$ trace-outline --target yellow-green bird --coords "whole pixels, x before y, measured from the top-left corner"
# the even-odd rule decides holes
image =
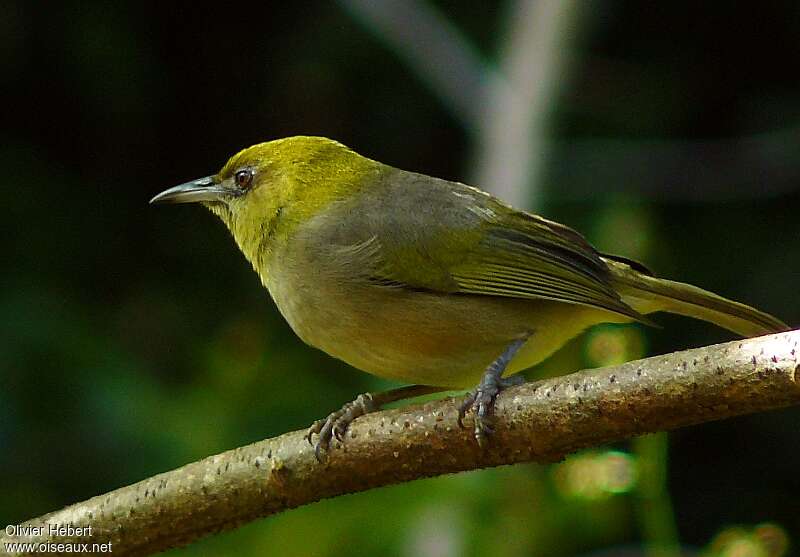
[[[785,324],[770,315],[690,285],[654,277],[643,266],[629,260],[599,253],[578,233],[568,227],[512,207],[475,187],[394,168],[362,156],[336,141],[320,137],[297,136],[257,144],[234,155],[217,174],[176,186],[153,197],[152,203],[200,202],[221,218],[293,330],[303,341],[361,370],[386,378],[428,386],[433,390],[472,388],[460,412],[475,411],[475,436],[481,444],[490,430],[489,418],[496,394],[513,382],[513,374],[539,363],[588,327],[599,323],[650,322],[644,315],[664,311],[705,320],[747,337],[787,329]],[[340,438],[349,421],[381,404],[422,390],[402,389],[381,397],[363,396],[313,426],[309,434],[318,433],[316,449],[327,448],[332,435]]]

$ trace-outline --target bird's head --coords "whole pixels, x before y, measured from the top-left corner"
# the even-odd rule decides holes
[[[333,203],[346,201],[371,182],[368,178],[381,172],[383,165],[361,156],[338,142],[322,137],[296,136],[253,145],[233,155],[217,174],[194,180],[165,190],[151,199],[150,203],[201,203],[221,218],[230,230],[240,248],[258,271],[263,271],[263,259],[279,242],[286,242],[296,227],[313,218]]]

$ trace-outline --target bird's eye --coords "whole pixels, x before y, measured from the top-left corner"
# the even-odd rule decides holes
[[[248,188],[251,184],[253,177],[253,171],[248,169],[237,171],[234,176],[235,183],[239,188],[244,189]]]

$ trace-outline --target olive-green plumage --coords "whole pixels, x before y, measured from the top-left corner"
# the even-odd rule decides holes
[[[233,156],[217,175],[179,186],[157,195],[154,201],[201,201],[224,221],[292,328],[304,341],[367,372],[404,381],[453,388],[472,387],[491,363],[516,339],[528,339],[510,363],[505,374],[514,373],[538,363],[589,326],[604,322],[649,321],[645,314],[666,311],[706,320],[746,336],[786,329],[785,325],[774,317],[690,285],[654,278],[637,264],[596,252],[580,234],[565,226],[513,208],[474,187],[397,169],[365,158],[333,140],[316,137],[292,137],[255,145]]]

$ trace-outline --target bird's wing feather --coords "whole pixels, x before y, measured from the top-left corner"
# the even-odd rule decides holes
[[[497,296],[524,299],[547,299],[602,308],[640,320],[647,320],[622,301],[610,284],[608,268],[599,255],[578,233],[567,227],[528,213],[515,210],[483,192],[465,185],[395,170],[372,192],[361,197],[357,205],[343,208],[351,225],[345,232],[338,228],[329,244],[340,246],[334,256],[341,262],[349,256],[353,256],[353,267],[373,281],[384,285],[447,293]]]

